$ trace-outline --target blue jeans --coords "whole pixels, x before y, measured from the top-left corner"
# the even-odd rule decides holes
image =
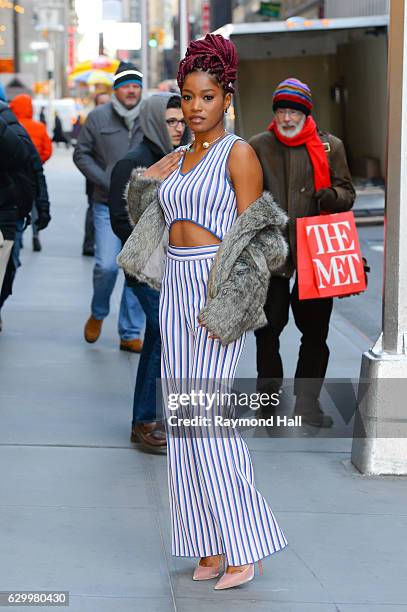
[[[13,247],[12,256],[15,268],[16,269],[21,266],[20,255],[20,251],[22,246],[24,226],[25,222],[24,220],[17,220],[15,241]]]
[[[93,272],[93,286],[94,292],[91,307],[91,311],[94,318],[101,320],[109,315],[110,298],[114,288],[119,269],[116,262],[116,258],[122,247],[120,239],[112,231],[108,206],[100,203],[93,203],[95,238],[95,264]],[[144,313],[136,296],[128,286],[124,284],[119,313],[118,330],[121,339],[128,340],[139,337],[144,326],[145,318]]]
[[[132,424],[153,422],[161,418],[161,410],[157,411],[156,400],[156,379],[160,379],[161,371],[161,340],[159,324],[159,292],[151,288],[146,283],[134,283],[131,288],[135,295],[139,300],[144,310],[146,317],[146,325],[143,348],[141,354],[138,368],[133,405],[133,417]]]

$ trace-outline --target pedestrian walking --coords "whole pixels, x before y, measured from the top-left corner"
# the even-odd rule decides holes
[[[45,108],[43,105],[40,110],[39,117],[39,121],[44,124],[45,127],[47,127],[47,122],[45,112]]]
[[[133,173],[128,192],[129,201],[142,191],[138,210],[131,212],[136,225],[119,258],[125,270],[136,277],[143,273],[145,263],[166,228],[169,232],[169,243],[160,296],[160,325],[162,340],[162,375],[166,414],[170,502],[172,521],[172,551],[174,555],[201,557],[193,576],[194,580],[205,580],[218,577],[222,566],[227,564],[227,570],[215,586],[217,590],[237,586],[253,579],[255,562],[284,548],[287,542],[269,506],[256,487],[248,448],[235,430],[208,434],[199,427],[170,425],[170,394],[179,395],[183,389],[200,391],[209,388],[216,393],[224,380],[231,386],[244,344],[246,331],[264,324],[263,304],[266,296],[269,272],[283,263],[288,249],[281,231],[287,219],[268,192],[262,193],[263,178],[260,165],[252,148],[240,138],[224,131],[224,119],[230,105],[237,72],[237,57],[234,44],[219,35],[207,35],[204,40],[191,42],[179,68],[178,77],[184,117],[195,138],[185,150],[170,154],[149,168],[140,177]],[[194,417],[202,410],[191,402],[180,414]],[[220,410],[217,404],[210,413]]]
[[[29,156],[27,148],[19,137],[0,115],[0,291],[1,291],[5,274],[15,238],[18,215],[17,201],[18,193],[18,187],[15,181],[16,176],[15,171],[25,171],[29,161]],[[0,332],[2,327],[1,318],[0,316]]]
[[[51,157],[52,151],[52,142],[43,123],[33,119],[33,109],[32,98],[27,94],[20,94],[13,99],[10,104],[11,109],[21,124],[25,128],[38,152],[43,165]],[[39,252],[42,248],[39,234],[38,221],[39,218],[37,208],[34,201],[31,214],[32,220],[32,227],[33,237],[32,241],[33,251]]]
[[[78,137],[82,127],[83,122],[83,118],[81,114],[78,114],[73,122],[72,127],[72,136],[71,141],[74,145],[77,143]]]
[[[329,427],[333,425],[332,417],[324,414],[319,402],[319,396],[328,365],[329,353],[327,340],[333,304],[332,298],[300,301],[298,295],[298,282],[295,274],[297,261],[296,218],[317,215],[324,211],[332,213],[347,211],[353,206],[355,194],[343,144],[338,138],[326,132],[319,131],[311,114],[313,105],[311,90],[307,85],[294,78],[289,78],[278,85],[272,99],[274,119],[266,131],[253,137],[250,141],[262,165],[264,178],[264,188],[272,190],[277,201],[289,216],[287,236],[290,249],[289,258],[282,268],[272,275],[265,306],[267,325],[255,332],[257,344],[257,366],[260,387],[267,379],[272,387],[271,391],[278,391],[283,381],[283,366],[279,350],[281,333],[288,322],[290,305],[294,316],[294,321],[302,336],[295,377],[294,391],[296,396],[295,414],[303,416],[303,422],[319,427]],[[290,280],[294,275],[294,283],[291,289]]]
[[[139,122],[140,103],[142,90],[142,75],[132,63],[121,62],[116,72],[114,80],[114,93],[110,102],[99,106],[90,112],[80,134],[74,153],[73,159],[78,168],[94,186],[92,194],[96,252],[93,276],[93,297],[91,305],[91,314],[86,323],[84,331],[85,340],[90,343],[97,341],[102,329],[103,321],[109,313],[111,295],[113,291],[118,273],[116,259],[121,247],[120,239],[112,232],[108,204],[111,172],[115,164],[126,155],[129,150],[135,147],[143,140]],[[140,304],[130,287],[125,284],[121,301],[118,327],[121,350],[139,353],[142,348],[141,334],[145,317]]]
[[[16,233],[11,255],[8,262],[0,294],[0,311],[7,298],[11,295],[16,272],[21,263],[19,257],[24,229],[29,223],[33,200],[35,204],[37,215],[37,226],[39,230],[45,229],[51,220],[50,211],[50,205],[46,181],[40,157],[25,128],[18,122],[16,117],[7,104],[0,100],[0,116],[3,120],[15,133],[24,145],[28,154],[29,161],[23,169],[13,171],[13,178],[15,190],[14,201],[14,206],[17,214]]]
[[[84,238],[82,248],[82,255],[87,256],[94,256],[95,248],[95,240],[93,214],[93,201],[92,197],[94,186],[90,180],[86,178],[86,193],[88,205],[85,217],[85,227]],[[110,101],[110,95],[106,92],[100,92],[96,94],[94,101],[95,107],[102,105]],[[78,140],[80,129],[76,138]]]
[[[155,277],[155,288],[128,275],[125,280],[140,301],[146,316],[146,327],[143,347],[139,361],[134,395],[131,440],[142,444],[143,448],[150,451],[165,450],[166,440],[162,422],[158,419],[158,412],[156,404],[156,380],[160,378],[161,342],[159,323],[159,293],[165,257],[165,248],[168,242],[168,235],[166,231],[145,273],[150,279]],[[181,144],[185,128],[185,121],[182,113],[180,96],[168,92],[154,95],[143,101],[140,111],[140,124],[144,139],[137,148],[129,152],[124,159],[117,163],[112,173],[109,201],[110,216],[113,230],[124,244],[131,234],[133,227],[130,222],[124,192],[132,172],[135,168],[148,168]]]
[[[69,146],[69,141],[63,129],[63,125],[58,113],[55,111],[54,118],[54,123],[53,136],[52,141],[56,143],[58,148],[60,143],[64,143],[67,149]]]

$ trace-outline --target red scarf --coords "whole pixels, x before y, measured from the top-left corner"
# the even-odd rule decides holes
[[[308,116],[301,132],[292,138],[285,137],[278,129],[277,124],[275,120],[269,125],[268,130],[273,131],[279,141],[283,144],[290,147],[295,147],[305,145],[313,166],[314,174],[314,180],[315,190],[318,191],[321,189],[331,187],[331,182],[329,165],[326,153],[323,145],[318,135],[316,123],[312,117]]]

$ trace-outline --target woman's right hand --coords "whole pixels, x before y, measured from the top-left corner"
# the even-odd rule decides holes
[[[179,161],[183,155],[183,151],[175,151],[165,156],[160,160],[148,168],[144,173],[144,178],[152,178],[160,180],[165,180],[178,166]]]

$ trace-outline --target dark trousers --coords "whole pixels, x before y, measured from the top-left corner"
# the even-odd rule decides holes
[[[156,387],[157,381],[161,375],[161,340],[159,324],[159,292],[153,289],[144,283],[138,283],[132,280],[130,286],[133,292],[138,299],[146,316],[146,323],[144,340],[137,373],[133,404],[133,413],[132,424],[153,422],[162,417],[161,410],[157,410],[156,402],[157,398]]]
[[[259,379],[269,379],[276,390],[280,387],[283,379],[283,366],[280,354],[280,335],[288,322],[290,305],[292,310],[296,325],[302,335],[295,377],[294,395],[304,395],[318,398],[327,369],[329,356],[329,350],[326,342],[329,330],[329,323],[333,306],[333,299],[329,298],[299,301],[297,279],[291,291],[289,279],[278,277],[271,277],[266,303],[264,309],[269,324],[255,332],[257,344],[257,367]]]
[[[88,199],[88,207],[86,212],[85,223],[85,229],[83,245],[83,250],[91,249],[95,250],[95,237],[94,226],[92,200]]]

